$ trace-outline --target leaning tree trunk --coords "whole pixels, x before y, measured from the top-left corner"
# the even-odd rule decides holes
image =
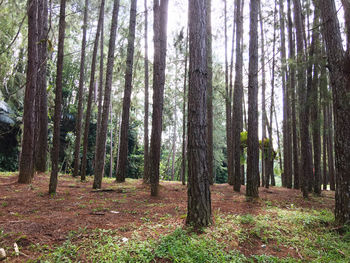
[[[89,129],[91,113],[93,94],[94,87],[95,83],[95,75],[97,59],[98,45],[99,39],[102,23],[102,19],[104,12],[104,1],[101,2],[99,18],[94,44],[92,58],[90,77],[89,91],[88,96],[87,106],[85,119],[85,123],[83,143],[83,152],[81,168],[81,181],[85,181],[86,177],[87,163],[88,137],[89,135]]]
[[[188,174],[189,178],[188,183],[188,208],[186,224],[192,225],[196,228],[208,226],[212,222],[211,215],[211,200],[207,166],[207,152],[206,141],[207,137],[206,126],[206,110],[207,98],[206,94],[207,80],[207,58],[206,54],[207,50],[206,46],[207,42],[206,32],[206,15],[207,9],[206,0],[195,0],[189,2],[189,27],[190,49],[189,81],[188,124]]]
[[[144,113],[144,165],[144,169],[143,182],[147,184],[148,184],[150,179],[149,176],[150,173],[149,168],[149,129],[148,125],[149,117],[149,75],[148,52],[148,13],[147,0],[144,0],[145,14],[145,28],[144,35],[145,53],[144,64],[145,70],[144,74],[145,84],[145,90]]]
[[[73,177],[77,177],[79,172],[80,151],[81,139],[81,132],[82,124],[81,126],[83,111],[83,93],[84,85],[85,65],[86,35],[87,29],[88,7],[89,1],[85,0],[84,15],[83,29],[82,46],[81,50],[80,69],[79,85],[78,92],[78,108],[76,120],[76,125],[75,129],[76,135],[75,143],[74,158],[74,162]]]
[[[258,22],[259,0],[250,0],[250,31],[249,36],[250,40],[249,45],[249,55],[248,100],[248,137],[247,160],[247,180],[246,195],[253,198],[258,197],[259,193],[258,191],[259,167],[259,150],[258,127]]]
[[[49,194],[53,194],[56,193],[57,183],[57,179],[59,168],[59,159],[60,137],[60,120],[61,116],[62,94],[62,86],[63,70],[64,50],[65,28],[66,25],[65,16],[66,0],[61,0],[60,4],[59,29],[58,43],[57,66],[56,80],[55,103],[54,121],[53,138],[53,143],[51,157],[52,165],[52,169],[50,177],[49,190]]]
[[[93,188],[97,189],[101,188],[104,166],[105,145],[106,141],[110,102],[113,74],[113,70],[115,57],[114,55],[117,30],[118,21],[119,7],[120,0],[114,0],[111,28],[109,44],[108,56],[106,72],[106,77],[104,95],[103,111],[102,115],[101,126],[99,130],[99,140],[96,146],[96,155],[95,172]]]
[[[240,161],[242,152],[241,141],[240,135],[243,127],[242,108],[243,86],[243,52],[242,48],[243,28],[243,9],[244,1],[236,0],[236,28],[237,26],[236,35],[236,53],[235,74],[233,104],[232,129],[233,129],[234,159],[234,191],[240,192],[240,188],[242,183],[241,176],[244,180],[244,175],[241,171],[241,161]]]
[[[38,10],[37,0],[28,0],[28,8],[27,12],[28,16],[28,59],[26,79],[26,85],[24,101],[23,122],[23,132],[21,152],[21,156],[19,166],[19,175],[18,182],[21,183],[27,184],[31,183],[34,173],[34,124],[35,118],[34,114],[35,110],[34,103],[36,91],[37,72],[38,68],[37,53],[38,55],[37,46],[37,14]]]
[[[125,83],[123,103],[122,116],[121,132],[120,149],[119,167],[116,179],[117,182],[125,182],[125,179],[127,171],[128,147],[129,116],[130,112],[131,97],[132,87],[133,65],[134,49],[135,36],[137,0],[132,0],[131,3],[130,13],[129,32],[128,40],[127,55],[125,75]]]
[[[36,143],[35,162],[35,167],[38,172],[45,172],[47,167],[48,129],[48,117],[47,94],[47,76],[46,78],[47,70],[47,50],[48,28],[48,5],[47,0],[40,0],[39,3],[38,9],[41,13],[38,14],[38,35],[39,39],[38,48],[38,62],[37,89],[38,98],[37,96],[38,116],[37,115],[38,124],[38,131]]]
[[[158,196],[159,174],[160,154],[162,126],[162,116],[164,96],[165,75],[166,59],[167,29],[168,0],[155,0],[154,3],[154,57],[153,80],[153,101],[158,103],[153,103],[152,124],[151,142],[150,149],[150,171],[151,193],[152,196]]]
[[[350,86],[350,74],[348,74],[350,62],[349,49],[346,54],[343,49],[341,35],[337,16],[337,12],[334,1],[330,0],[320,0],[319,3],[323,24],[323,35],[326,45],[331,84],[333,92],[333,104],[335,124],[335,150],[336,184],[336,193],[335,218],[337,222],[342,224],[349,223],[350,219],[350,191],[349,187],[350,183],[350,129],[350,102],[349,98]]]

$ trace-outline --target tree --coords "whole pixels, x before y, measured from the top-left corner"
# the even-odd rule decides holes
[[[185,66],[184,73],[183,94],[183,124],[182,145],[182,159],[181,176],[181,180],[183,185],[187,184],[186,183],[186,178],[187,156],[186,151],[187,153],[187,145],[186,124],[186,106],[187,86],[187,80],[188,70],[187,72],[188,64],[188,27],[187,30],[185,42],[185,55],[184,64],[185,62],[184,68]],[[208,156],[208,161],[210,160]],[[209,89],[208,92],[210,92]],[[208,147],[210,147],[209,144]]]
[[[348,73],[350,63],[349,50],[345,52],[342,45],[342,40],[337,15],[337,11],[333,0],[319,0],[320,13],[323,23],[322,32],[326,47],[331,84],[333,91],[333,103],[335,126],[335,152],[336,174],[336,195],[335,218],[338,223],[344,224],[349,222],[350,218],[350,192],[349,188],[350,182],[350,164],[348,160],[350,160],[350,101],[348,95],[350,88],[350,77]],[[348,30],[347,34],[350,34]]]
[[[302,190],[304,198],[308,198],[308,190],[309,180],[312,175],[312,166],[310,163],[310,152],[311,148],[310,144],[309,127],[309,106],[307,102],[308,96],[308,90],[306,85],[305,70],[304,64],[306,60],[305,56],[304,43],[304,39],[303,32],[304,32],[301,13],[302,12],[301,7],[300,0],[293,0],[294,6],[294,18],[296,31],[297,49],[297,61],[298,67],[297,72],[298,84],[299,100],[300,110],[299,114],[300,126],[301,152],[301,170],[303,171],[302,178]]]
[[[74,155],[74,164],[73,177],[77,177],[79,172],[80,155],[81,135],[81,126],[83,111],[83,93],[84,85],[85,65],[85,61],[86,37],[87,25],[88,11],[88,7],[89,1],[85,0],[83,24],[82,49],[81,47],[80,71],[80,73],[78,93],[78,109],[76,119],[76,127],[75,129],[76,135]]]
[[[259,161],[259,150],[258,127],[258,26],[259,0],[250,0],[250,26],[249,39],[250,37],[249,46],[249,61],[248,106],[248,137],[247,160],[247,182],[246,195],[253,198],[258,197]]]
[[[158,196],[159,174],[160,153],[162,126],[162,116],[164,97],[165,74],[166,60],[167,29],[168,0],[154,0],[154,21],[153,25],[154,35],[154,47],[153,82],[153,101],[152,126],[150,150],[150,172],[151,194],[153,196]]]
[[[241,182],[241,154],[242,150],[241,143],[241,132],[243,128],[243,115],[242,110],[243,88],[243,49],[242,45],[243,37],[243,9],[244,1],[237,0],[236,13],[237,11],[236,18],[237,23],[236,26],[236,53],[235,74],[233,103],[233,107],[232,124],[233,128],[234,162],[234,191],[240,192]]]
[[[47,72],[47,58],[48,26],[48,5],[47,0],[40,0],[38,6],[38,11],[42,13],[38,14],[38,58],[37,90],[38,95],[36,99],[37,113],[37,128],[38,130],[36,144],[35,169],[39,172],[45,172],[47,164],[48,130],[48,117],[47,94],[47,80],[46,76]]]
[[[111,92],[113,75],[113,69],[115,57],[114,58],[115,44],[117,31],[119,8],[119,4],[120,0],[114,0],[112,20],[110,35],[108,55],[105,86],[104,95],[103,111],[102,115],[101,126],[99,130],[99,140],[96,146],[95,174],[93,188],[96,189],[101,188],[103,174],[104,164],[105,146],[106,142],[108,121],[109,113]]]
[[[189,2],[189,22],[190,60],[189,69],[188,122],[188,209],[186,223],[192,225],[197,228],[209,225],[212,221],[211,216],[211,202],[208,173],[207,164],[207,149],[206,145],[207,135],[206,122],[207,98],[206,93],[207,83],[207,58],[206,54],[207,50],[206,24],[207,20],[202,18],[206,18],[207,6],[206,0],[194,0]]]
[[[207,145],[208,153],[207,151],[208,165],[209,182],[212,186],[215,180],[214,175],[214,157],[213,146],[214,148],[213,141],[213,89],[212,80],[213,76],[212,63],[212,39],[211,16],[211,0],[207,0],[207,15],[206,19],[207,19],[206,23],[207,29],[207,70],[208,74],[207,93],[207,124],[208,122],[207,129],[207,141],[208,147]]]
[[[83,143],[83,152],[81,168],[81,181],[85,181],[86,175],[87,159],[88,141],[90,122],[91,113],[92,109],[92,104],[93,94],[95,82],[95,75],[97,60],[97,56],[99,40],[102,24],[104,11],[104,7],[105,1],[103,0],[100,7],[99,17],[94,44],[93,50],[91,67],[89,88],[87,104],[85,119]]]
[[[128,40],[127,55],[125,75],[125,83],[123,103],[121,128],[120,151],[118,170],[116,178],[116,182],[124,182],[125,180],[127,169],[128,143],[129,118],[131,97],[132,86],[133,66],[134,46],[135,36],[136,18],[136,14],[137,0],[132,0],[131,3],[130,13],[129,32]]]
[[[143,179],[144,183],[149,183],[149,172],[150,174],[149,167],[149,129],[148,125],[149,115],[149,75],[148,54],[148,13],[147,0],[144,0],[145,14],[145,29],[144,33],[145,53],[144,63],[145,71],[145,92],[144,113],[144,167],[144,172]]]
[[[299,178],[299,139],[297,131],[296,105],[296,97],[295,90],[296,86],[295,81],[295,68],[293,64],[294,63],[290,63],[288,73],[289,73],[288,77],[288,83],[291,94],[291,106],[292,114],[291,112],[292,124],[292,133],[293,163],[294,185],[294,189],[300,189]],[[293,36],[294,32],[293,31],[293,26],[291,10],[291,4],[290,0],[287,0],[287,5],[288,9],[287,13],[288,17],[288,32],[289,54],[289,60],[294,62],[295,58],[295,42]]]
[[[28,58],[26,83],[26,87],[24,100],[23,123],[23,135],[19,168],[19,174],[18,183],[30,184],[34,175],[34,159],[33,161],[34,153],[34,122],[35,118],[34,113],[35,110],[34,103],[36,91],[37,69],[38,64],[37,57],[37,20],[38,4],[37,0],[28,0],[28,7]]]
[[[56,83],[55,96],[54,126],[53,135],[53,141],[51,157],[52,165],[52,169],[50,177],[49,190],[49,194],[53,194],[56,193],[57,184],[58,182],[57,178],[59,169],[59,159],[60,137],[60,124],[61,116],[62,94],[62,85],[63,71],[64,49],[65,31],[66,23],[65,18],[66,0],[61,0],[60,5],[59,28],[58,44],[57,63]]]
[[[280,28],[281,50],[282,76],[283,106],[283,156],[284,164],[283,175],[285,186],[292,189],[292,182],[293,184],[292,175],[292,142],[290,109],[290,100],[291,84],[289,80],[288,75],[286,64],[285,24],[284,2],[283,0],[279,0],[279,6]]]

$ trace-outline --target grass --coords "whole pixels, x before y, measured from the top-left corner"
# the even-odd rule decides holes
[[[268,206],[264,214],[256,215],[234,215],[221,213],[220,211],[215,214],[215,225],[204,230],[203,234],[197,234],[189,229],[177,228],[168,234],[156,235],[157,237],[148,234],[149,238],[141,237],[140,233],[148,233],[147,230],[157,234],[162,225],[153,226],[151,221],[145,220],[148,224],[134,230],[132,237],[123,242],[123,232],[127,231],[129,227],[120,228],[119,231],[98,229],[93,231],[81,230],[71,233],[64,244],[54,248],[39,260],[43,262],[77,262],[81,261],[94,262],[156,262],[160,260],[172,262],[192,263],[199,262],[253,262],[270,263],[312,262],[350,262],[350,228],[341,235],[334,230],[334,220],[332,212],[328,210],[296,209],[285,209]],[[239,252],[240,247],[256,246],[257,242],[259,247],[267,249],[265,253],[248,257]],[[271,251],[279,252],[283,250],[287,253],[283,259],[271,255]]]

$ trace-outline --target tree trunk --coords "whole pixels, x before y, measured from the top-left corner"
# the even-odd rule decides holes
[[[326,45],[330,74],[333,98],[333,104],[335,124],[335,156],[336,178],[336,193],[335,218],[338,223],[343,224],[349,223],[350,217],[350,192],[349,188],[350,182],[350,129],[350,102],[349,98],[350,86],[350,81],[349,68],[350,62],[349,49],[346,54],[343,49],[341,35],[337,16],[337,12],[334,1],[330,0],[321,0],[319,2],[323,24],[323,35]],[[350,32],[346,32],[349,36]]]
[[[95,145],[95,149],[99,139],[99,131],[101,126],[102,110],[103,90],[104,60],[104,7],[102,11],[102,15],[101,27],[100,46],[100,57],[99,74],[98,95],[98,110],[97,117],[96,132]],[[94,162],[93,163],[95,167],[96,159],[96,152],[95,150]]]
[[[36,148],[35,167],[38,172],[45,172],[47,167],[48,129],[48,117],[47,94],[47,80],[46,76],[47,72],[47,50],[48,28],[48,5],[47,0],[39,0],[38,12],[42,12],[38,14],[38,35],[39,39],[38,44],[38,62],[37,89],[38,96],[37,98],[38,114],[38,131],[36,143]]]
[[[74,158],[74,164],[73,177],[77,177],[79,172],[80,151],[81,139],[81,135],[83,108],[83,97],[84,83],[85,63],[86,37],[87,27],[88,11],[88,7],[89,1],[85,0],[84,15],[83,30],[82,45],[81,52],[80,69],[80,73],[78,93],[78,110],[76,118],[76,125],[75,129],[76,135],[75,145]]]
[[[293,184],[292,175],[292,144],[290,116],[290,101],[291,83],[288,78],[288,75],[286,63],[286,55],[285,32],[285,23],[284,4],[284,0],[279,0],[279,5],[280,27],[281,49],[282,76],[283,103],[283,151],[284,167],[283,172],[285,180],[285,186],[288,188],[292,188],[292,182]]]
[[[19,174],[18,183],[28,184],[31,183],[34,173],[34,137],[35,105],[34,103],[36,94],[38,62],[37,58],[38,54],[37,47],[37,19],[38,5],[37,0],[28,0],[28,8],[27,12],[28,18],[28,60],[26,78],[26,85],[24,101],[23,120],[23,132],[21,152],[21,156],[19,164]]]
[[[328,130],[328,166],[329,172],[330,190],[334,191],[335,189],[336,191],[335,180],[334,161],[333,154],[333,123],[331,103],[330,102],[327,106],[327,115],[328,121],[327,119],[328,126],[327,124]]]
[[[184,89],[183,96],[183,124],[182,145],[182,159],[181,178],[182,184],[185,185],[186,183],[186,170],[187,164],[186,166],[187,160],[187,145],[186,124],[186,111],[187,81],[187,77],[188,73],[187,69],[188,61],[188,27],[187,29],[185,49],[185,67],[183,89]],[[208,150],[210,146],[209,141],[208,140]],[[208,79],[210,73],[208,71]],[[208,94],[210,92],[209,88],[208,90]],[[209,124],[208,124],[208,130],[209,128]],[[208,135],[209,137],[209,132]],[[209,161],[209,156],[208,159]]]
[[[61,116],[62,94],[62,87],[63,69],[64,51],[65,29],[66,24],[65,20],[65,16],[66,0],[61,0],[60,5],[59,28],[58,44],[57,65],[56,81],[55,100],[54,124],[53,135],[53,143],[51,157],[52,165],[52,169],[50,177],[49,190],[49,194],[53,194],[57,192],[56,191],[58,181],[57,179],[59,167],[59,159],[60,137],[60,120]]]
[[[208,74],[207,93],[207,122],[208,120],[207,133],[208,137],[207,139],[208,147],[207,145],[208,150],[207,154],[208,162],[208,171],[209,181],[210,185],[213,185],[215,181],[214,174],[214,169],[213,136],[213,90],[212,79],[213,75],[212,64],[212,39],[211,16],[211,0],[207,0],[207,26],[207,70]]]
[[[243,32],[243,11],[244,1],[236,0],[236,28],[236,55],[235,74],[233,103],[232,130],[233,128],[234,162],[234,191],[240,192],[240,188],[242,183],[242,176],[244,185],[244,168],[242,175],[241,166],[241,155],[243,150],[241,146],[241,139],[240,135],[242,131],[243,127],[242,105],[243,91],[243,48],[242,44]]]
[[[224,25],[225,47],[225,98],[226,120],[226,129],[227,151],[227,160],[228,180],[228,184],[233,185],[233,170],[232,139],[232,134],[231,129],[232,125],[231,120],[231,110],[232,90],[229,86],[229,72],[228,63],[227,36],[227,2],[228,1],[224,0],[224,6],[225,4],[224,11]]]
[[[261,2],[259,5],[259,13],[261,41],[261,69],[262,77],[261,104],[261,112],[262,116],[261,118],[262,138],[262,145],[266,139],[266,103],[265,95],[266,87],[266,81],[265,60],[265,40],[264,35],[263,20],[261,8]],[[264,152],[262,149],[261,154],[261,170],[262,186],[264,186],[266,181],[265,178],[266,174],[266,170],[265,163],[266,156],[264,156]],[[282,78],[283,80],[283,75]]]
[[[177,110],[176,103],[177,103],[176,99],[176,95],[174,95],[174,124],[173,131],[172,146],[173,150],[172,155],[172,162],[171,177],[171,181],[174,181],[175,171],[175,166],[176,148],[176,140],[177,118]],[[175,84],[175,88],[177,91],[177,83]],[[176,67],[177,68],[177,64]],[[177,73],[177,69],[176,70]],[[177,82],[177,80],[175,81]]]
[[[129,120],[132,86],[133,65],[134,49],[135,35],[137,4],[137,0],[132,0],[131,3],[130,13],[129,32],[128,40],[127,55],[125,75],[125,84],[124,93],[122,114],[121,137],[119,167],[116,179],[117,182],[125,182],[127,172],[128,152],[128,140]]]
[[[305,58],[304,41],[303,32],[304,32],[301,13],[302,12],[301,7],[300,0],[293,0],[294,6],[294,17],[296,30],[297,48],[298,78],[299,101],[300,109],[299,117],[300,121],[301,148],[301,167],[303,172],[302,179],[302,190],[304,198],[308,198],[308,190],[309,180],[312,175],[312,169],[310,170],[311,166],[309,162],[310,160],[310,149],[309,122],[309,107],[307,103],[308,95],[308,90],[305,81],[305,67],[304,69]]]
[[[109,109],[111,93],[112,86],[113,72],[114,62],[115,56],[114,58],[115,44],[117,31],[119,8],[119,4],[120,0],[114,0],[112,16],[111,28],[109,44],[108,57],[106,72],[106,77],[104,94],[103,113],[102,112],[101,126],[99,130],[99,140],[96,146],[96,155],[95,172],[93,188],[96,189],[100,189],[101,187],[104,167],[105,143],[106,143],[107,131],[109,113]]]
[[[255,198],[258,197],[259,161],[259,150],[258,127],[258,22],[259,0],[250,0],[250,28],[249,39],[250,37],[249,46],[249,56],[248,99],[248,137],[247,160],[247,181],[246,196]]]
[[[167,27],[168,0],[154,0],[154,23],[153,27],[154,31],[154,57],[153,80],[153,100],[153,104],[152,123],[152,127],[150,151],[150,171],[151,193],[152,196],[158,196],[159,174],[160,155],[162,126],[162,116],[164,97],[165,74],[166,62]]]
[[[104,12],[104,1],[101,2],[99,18],[97,28],[94,44],[92,58],[90,77],[89,89],[87,105],[85,120],[85,124],[83,142],[83,153],[81,167],[81,181],[85,181],[86,177],[87,157],[88,141],[91,112],[92,105],[93,93],[95,82],[95,75],[97,58],[98,46],[99,38],[102,25],[102,19]]]
[[[148,13],[147,0],[144,0],[145,16],[145,30],[144,34],[145,52],[144,64],[145,70],[144,74],[145,82],[145,90],[144,113],[144,165],[144,169],[143,182],[147,184],[149,184],[150,179],[149,176],[150,173],[149,168],[149,129],[148,125],[149,115],[149,75],[148,52]]]
[[[189,98],[188,125],[188,174],[189,178],[188,189],[188,211],[186,220],[186,224],[192,225],[196,228],[208,226],[212,222],[211,215],[211,201],[207,165],[207,151],[206,142],[207,138],[206,121],[207,99],[206,95],[207,79],[207,56],[203,55],[207,52],[206,43],[207,45],[206,28],[206,15],[207,9],[206,0],[195,0],[189,2],[189,11],[191,15],[189,17],[190,57],[189,76]]]

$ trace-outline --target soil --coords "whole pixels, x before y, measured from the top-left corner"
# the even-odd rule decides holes
[[[0,247],[12,247],[16,241],[20,249],[20,255],[15,257],[13,252],[6,252],[11,255],[6,262],[21,262],[39,257],[41,253],[31,247],[36,244],[52,247],[62,244],[66,240],[69,232],[80,228],[93,229],[116,229],[125,237],[130,237],[134,230],[149,220],[179,227],[184,226],[187,204],[187,188],[180,183],[170,182],[161,182],[159,197],[151,197],[149,187],[143,184],[141,180],[134,180],[121,184],[117,184],[110,180],[109,183],[104,182],[103,186],[107,191],[92,192],[92,178],[87,182],[82,182],[68,175],[60,175],[58,188],[55,196],[48,196],[49,174],[37,174],[31,185],[17,184],[17,174],[0,176]],[[236,214],[251,214],[255,215],[265,213],[266,204],[288,208],[292,203],[294,207],[322,209],[334,209],[334,192],[324,190],[321,197],[315,197],[311,196],[309,200],[304,200],[299,190],[272,187],[268,189],[260,188],[260,199],[254,202],[246,202],[244,185],[239,193],[233,192],[232,186],[224,184],[211,186],[211,193],[213,213]],[[246,244],[232,244],[232,248],[238,249],[246,255],[267,254],[283,257],[289,254],[298,258],[298,252],[284,247],[276,250],[273,245],[263,248],[260,240],[256,239]],[[163,235],[161,228],[155,235]]]

